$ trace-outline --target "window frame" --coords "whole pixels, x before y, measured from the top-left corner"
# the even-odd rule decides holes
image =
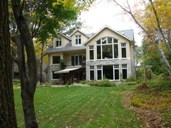
[[[52,64],[60,64],[61,57],[60,56],[56,56],[54,55],[54,56],[52,56]],[[54,63],[54,57],[60,57],[58,58],[59,60],[57,62]],[[59,62],[58,62],[59,61]]]
[[[90,71],[90,75],[89,80],[95,80],[95,73],[94,66],[89,66]],[[93,72],[93,79],[91,79],[91,72]]]
[[[84,60],[84,55],[75,55],[71,56],[71,66],[78,66],[82,65],[82,64]]]
[[[56,47],[58,48],[62,46],[62,38],[60,37],[55,39],[57,40],[55,41],[56,43]]]
[[[97,66],[96,75],[97,73],[96,78],[98,80],[103,80],[103,67],[100,65]],[[101,79],[98,79],[98,71],[101,71]]]
[[[122,79],[125,80],[128,78],[128,68],[127,64],[121,64],[122,70],[121,68],[122,71]],[[126,70],[126,78],[123,78],[124,77],[123,70]]]
[[[96,49],[97,59],[101,60],[112,59],[117,59],[119,57],[118,44],[118,39],[117,39],[113,37],[105,37],[103,38],[102,38],[96,41]],[[112,54],[110,55],[113,57],[104,57],[104,49],[105,47],[103,46],[108,46],[112,48],[108,51],[111,51],[106,53]],[[115,55],[115,47],[113,46],[116,46],[117,44],[117,58]],[[100,52],[100,54],[97,53]]]
[[[114,64],[113,67],[113,80],[119,80],[120,80],[120,69],[120,65],[118,64]],[[119,78],[117,79],[116,78],[115,70],[118,70],[118,76]],[[117,66],[117,67],[116,68],[116,66]]]
[[[81,45],[81,35],[75,35],[75,44],[77,45]]]
[[[123,43],[121,43],[121,57],[123,58],[127,58],[127,43],[125,42]],[[123,50],[125,50],[125,55],[123,57]],[[124,45],[123,46],[123,44],[124,44]]]
[[[90,45],[89,48],[89,60],[94,60],[94,45]],[[92,54],[92,59],[91,56],[91,52]]]

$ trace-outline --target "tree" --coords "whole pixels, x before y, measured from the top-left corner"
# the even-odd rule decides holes
[[[46,46],[47,39],[52,37],[56,36],[57,32],[59,32],[62,27],[68,26],[75,21],[76,21],[77,17],[82,9],[84,9],[88,7],[93,1],[71,0],[70,1],[66,0],[57,0],[59,1],[53,0],[47,0],[49,1],[43,0],[41,0],[37,1],[34,0],[30,1],[23,1],[23,15],[26,17],[28,25],[31,35],[32,39],[35,38],[41,42],[41,48],[43,53],[44,46]],[[17,30],[14,22],[12,22],[11,25],[12,31],[13,29],[16,36],[18,31]],[[41,76],[42,72],[40,72],[40,82],[42,82],[42,78]],[[42,59],[42,53],[40,58]],[[12,19],[13,19],[12,15],[11,18]],[[42,70],[43,69],[39,70],[42,71]]]
[[[115,0],[112,0],[127,13],[132,17],[135,22],[143,31],[145,35],[148,39],[151,44],[153,44],[157,52],[160,56],[165,66],[165,68],[171,78],[171,64],[169,61],[169,59],[166,54],[167,53],[171,54],[171,27],[170,23],[171,15],[171,11],[170,4],[171,4],[170,0],[159,0],[151,1],[153,0],[141,1],[137,1],[138,5],[137,3],[135,7],[134,5],[134,11],[133,9],[130,5],[128,1],[129,0],[126,0],[127,6],[126,8]],[[160,47],[161,42],[162,43],[166,46],[164,47]],[[166,49],[166,51],[163,50]]]
[[[33,43],[31,35],[28,27],[27,22],[24,16],[23,17],[23,12],[20,0],[11,0],[12,4],[13,11],[16,22],[20,35],[17,36],[16,41],[18,48],[18,60],[20,76],[21,84],[21,93],[23,109],[24,113],[25,125],[26,128],[37,128],[38,126],[36,119],[35,111],[34,106],[34,94],[36,89],[37,79],[36,60],[36,58]],[[28,72],[27,74],[25,62],[24,49],[26,49],[27,63],[28,68]]]
[[[24,1],[18,0],[11,0],[14,16],[16,23],[15,22],[11,23],[11,25],[13,29],[11,30],[12,34],[12,38],[15,43],[17,47],[18,53],[16,61],[18,63],[19,67],[20,76],[21,84],[21,93],[24,115],[25,123],[25,127],[28,128],[37,128],[38,126],[36,119],[35,111],[34,106],[34,95],[36,88],[37,80],[36,57],[33,42],[33,38],[37,38],[39,40],[43,43],[45,43],[45,41],[51,34],[55,34],[57,29],[62,25],[66,23],[69,20],[75,19],[78,13],[76,10],[81,10],[87,4],[83,5],[81,5],[85,3],[84,2],[75,0],[67,1],[69,0],[48,0],[50,1],[45,0],[41,0],[37,1],[33,0],[28,1],[22,0]],[[26,65],[27,63],[27,67],[26,69]]]
[[[1,0],[0,3],[0,43],[0,128],[17,128],[16,117],[15,113],[14,100],[13,92],[12,77],[12,67],[11,63],[12,61],[10,45],[9,25],[8,14],[8,1],[4,0]]]

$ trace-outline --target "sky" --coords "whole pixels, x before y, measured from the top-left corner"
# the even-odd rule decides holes
[[[93,33],[97,32],[101,29],[106,26],[108,26],[115,30],[120,30],[133,29],[134,31],[134,33],[136,44],[140,46],[142,41],[142,38],[139,33],[140,33],[140,29],[128,15],[124,15],[122,10],[117,6],[116,6],[112,0],[96,0],[93,4],[87,11],[83,11],[81,14],[80,19],[83,23],[82,29],[81,30],[86,33]],[[122,0],[118,0],[120,1]]]

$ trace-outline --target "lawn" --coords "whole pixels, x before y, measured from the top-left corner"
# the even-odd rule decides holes
[[[61,88],[41,87],[37,88],[35,99],[35,106],[37,115],[37,119],[40,126],[40,128],[78,128],[76,127],[83,128],[139,128],[140,123],[137,118],[135,113],[123,107],[123,97],[126,91],[131,91],[134,87],[132,86],[123,86],[119,87],[67,87]],[[21,104],[20,89],[15,89],[15,94],[17,117],[19,128],[24,128],[23,119],[23,114]]]

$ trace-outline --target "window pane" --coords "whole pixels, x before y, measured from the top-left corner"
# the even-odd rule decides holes
[[[81,37],[79,40],[79,44],[81,44]]]
[[[95,48],[93,46],[89,46],[89,49],[93,50]]]
[[[97,66],[97,69],[102,69],[102,66]]]
[[[101,46],[97,46],[97,59],[101,59]]]
[[[94,54],[93,50],[90,50],[90,60],[94,59]]]
[[[80,55],[79,58],[79,65],[82,65],[82,55]]]
[[[102,40],[102,44],[106,44],[107,40],[107,38],[103,38]]]
[[[112,38],[110,36],[108,39],[108,43],[112,43]]]
[[[118,58],[118,44],[114,44],[114,58]]]
[[[75,38],[77,46],[79,44],[81,44],[81,35],[76,35]]]
[[[74,56],[71,57],[71,63],[73,67],[75,65],[74,60]]]
[[[61,38],[57,38],[56,41],[56,47],[60,47],[61,45]]]
[[[126,47],[126,43],[121,43],[121,47],[124,48],[122,47]]]
[[[90,69],[94,69],[94,66],[90,66]]]
[[[103,80],[104,78],[108,79],[113,80],[113,66],[103,66]]]
[[[97,73],[97,79],[100,80],[102,79],[101,72],[101,70],[98,70]]]
[[[114,68],[119,68],[119,65],[114,65]]]
[[[127,69],[122,69],[122,71],[123,79],[127,79]]]
[[[75,65],[78,65],[78,56],[75,56]]]
[[[52,58],[52,62],[53,64],[57,64],[60,63],[60,56],[53,56]]]
[[[122,48],[122,58],[126,58],[126,48]]]
[[[101,44],[101,40],[99,40],[98,39],[97,44]]]
[[[115,80],[118,80],[119,78],[119,69],[115,69],[114,71],[115,75]]]
[[[90,71],[90,80],[94,80],[94,71]]]
[[[102,47],[103,55],[103,59],[110,58],[112,58],[112,45],[103,45]]]
[[[114,43],[117,43],[119,41],[116,39],[114,39]]]
[[[127,64],[122,64],[122,68],[127,68]]]

